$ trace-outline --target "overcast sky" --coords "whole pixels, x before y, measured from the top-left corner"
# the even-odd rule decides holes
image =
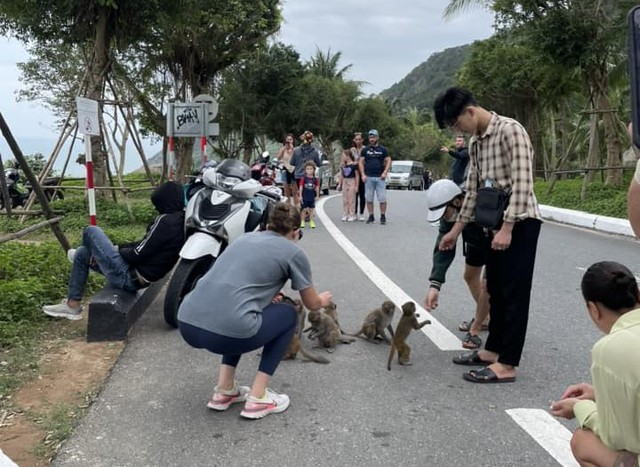
[[[291,45],[299,52],[303,61],[307,61],[319,49],[323,52],[342,53],[340,67],[352,64],[347,78],[369,83],[362,88],[365,94],[377,93],[399,81],[413,69],[435,52],[489,37],[492,33],[492,14],[480,8],[473,8],[445,22],[441,16],[449,0],[285,0],[283,7],[284,22],[277,40]],[[35,103],[23,102],[17,103],[15,93],[21,87],[16,63],[27,60],[27,54],[18,42],[0,37],[0,109],[18,142],[25,138],[24,153],[42,152],[48,156],[58,135],[51,116],[46,110]],[[50,141],[37,150],[32,142],[26,143],[27,138],[31,140],[38,138]],[[4,139],[0,137],[0,150],[5,158],[8,151]]]

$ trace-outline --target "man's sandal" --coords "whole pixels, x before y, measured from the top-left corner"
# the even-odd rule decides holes
[[[479,349],[482,345],[482,340],[479,336],[475,335],[475,336],[470,334],[472,333],[468,332],[467,333],[462,342],[462,347],[466,348],[467,349]]]
[[[453,358],[452,360],[454,364],[472,366],[483,366],[490,365],[492,362],[482,360],[479,356],[477,349],[469,352],[465,352]]]
[[[473,318],[469,321],[462,321],[460,325],[458,327],[459,331],[465,332],[469,332],[473,323],[474,322],[475,318]],[[481,326],[481,331],[488,331],[489,327],[488,323],[483,323]]]
[[[463,374],[463,379],[470,382],[484,384],[507,383],[512,383],[516,381],[516,377],[507,377],[499,378],[491,368],[487,367],[480,370],[472,370],[468,372]]]

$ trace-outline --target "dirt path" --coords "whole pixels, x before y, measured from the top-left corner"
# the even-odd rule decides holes
[[[49,465],[52,456],[104,383],[124,346],[123,342],[111,343],[86,343],[83,336],[72,340],[62,340],[48,343],[40,359],[37,376],[12,394],[12,410],[0,413],[0,446],[4,453],[21,467],[42,466]]]

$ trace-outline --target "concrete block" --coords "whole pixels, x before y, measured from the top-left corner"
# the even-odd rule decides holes
[[[93,295],[89,303],[89,308],[87,334],[87,342],[125,340],[131,327],[154,300],[164,285],[166,278],[152,284],[148,287],[134,293],[114,288],[108,285]]]

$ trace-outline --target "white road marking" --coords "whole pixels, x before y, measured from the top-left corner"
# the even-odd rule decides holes
[[[334,195],[327,197],[323,197],[316,205],[316,213],[328,232],[345,252],[375,285],[393,302],[399,307],[407,301],[412,301],[416,302],[416,310],[420,318],[429,318],[432,324],[420,329],[440,350],[463,350],[461,340],[453,334],[419,304],[406,293],[388,277],[351,242],[347,238],[336,226],[326,214],[323,207],[325,201],[340,195]]]
[[[506,410],[506,413],[555,459],[558,463],[564,467],[576,467],[579,465],[572,454],[570,447],[571,432],[545,410],[537,409],[528,409],[521,408]]]
[[[5,455],[1,449],[0,450],[0,467],[17,467],[19,466],[10,459],[10,458]]]

